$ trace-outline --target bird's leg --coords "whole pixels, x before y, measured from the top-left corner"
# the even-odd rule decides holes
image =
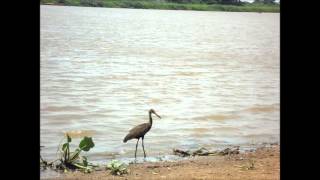
[[[135,159],[136,161],[136,156],[138,144],[140,138],[139,137],[136,144],[135,155]]]
[[[142,139],[142,145],[144,153],[144,158],[146,158],[146,154],[144,148],[144,140],[143,142],[144,138],[143,136]]]

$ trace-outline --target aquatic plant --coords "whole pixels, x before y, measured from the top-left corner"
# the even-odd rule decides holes
[[[70,149],[70,143],[72,140],[67,133],[67,142],[63,144],[60,151],[61,154],[60,159],[61,162],[60,167],[64,168],[73,169],[79,168],[85,171],[86,172],[90,172],[92,168],[88,165],[87,157],[83,156],[79,156],[82,151],[88,151],[95,146],[94,145],[94,144],[91,137],[84,137],[80,142],[78,147],[75,151],[71,152]]]
[[[66,137],[66,141],[61,147],[59,144],[59,147],[60,157],[57,159],[49,163],[43,159],[40,154],[40,160],[41,166],[45,168],[48,167],[52,167],[57,169],[66,171],[71,170],[78,169],[86,173],[88,173],[92,171],[95,166],[93,164],[89,163],[86,156],[82,156],[79,154],[83,151],[87,152],[88,151],[92,148],[94,147],[94,143],[91,137],[84,137],[80,142],[77,148],[73,151],[70,150],[70,144],[72,140],[70,136],[67,133]],[[56,164],[53,163],[57,161],[61,162]]]
[[[126,174],[128,173],[127,166],[123,163],[117,160],[112,160],[109,164],[108,162],[107,169],[111,170],[111,174],[115,175],[119,175]]]

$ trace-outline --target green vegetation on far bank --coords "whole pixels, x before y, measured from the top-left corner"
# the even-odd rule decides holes
[[[42,4],[56,5],[75,6],[98,7],[123,8],[149,9],[156,9],[179,10],[187,10],[210,11],[221,11],[244,12],[280,12],[280,5],[273,3],[247,3],[243,2],[233,3],[228,4],[222,3],[217,0],[182,0],[178,1],[168,0],[40,0],[41,5]]]

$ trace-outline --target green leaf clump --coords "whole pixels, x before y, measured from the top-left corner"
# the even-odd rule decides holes
[[[118,175],[127,174],[128,172],[127,166],[123,163],[117,160],[112,160],[109,164],[108,162],[107,169],[111,170],[111,174],[116,175]]]

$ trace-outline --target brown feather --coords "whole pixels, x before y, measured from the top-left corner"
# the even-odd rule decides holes
[[[151,124],[149,123],[145,123],[141,124],[131,129],[124,139],[123,142],[127,142],[127,141],[135,138],[138,139],[141,137],[143,137],[151,128]]]

